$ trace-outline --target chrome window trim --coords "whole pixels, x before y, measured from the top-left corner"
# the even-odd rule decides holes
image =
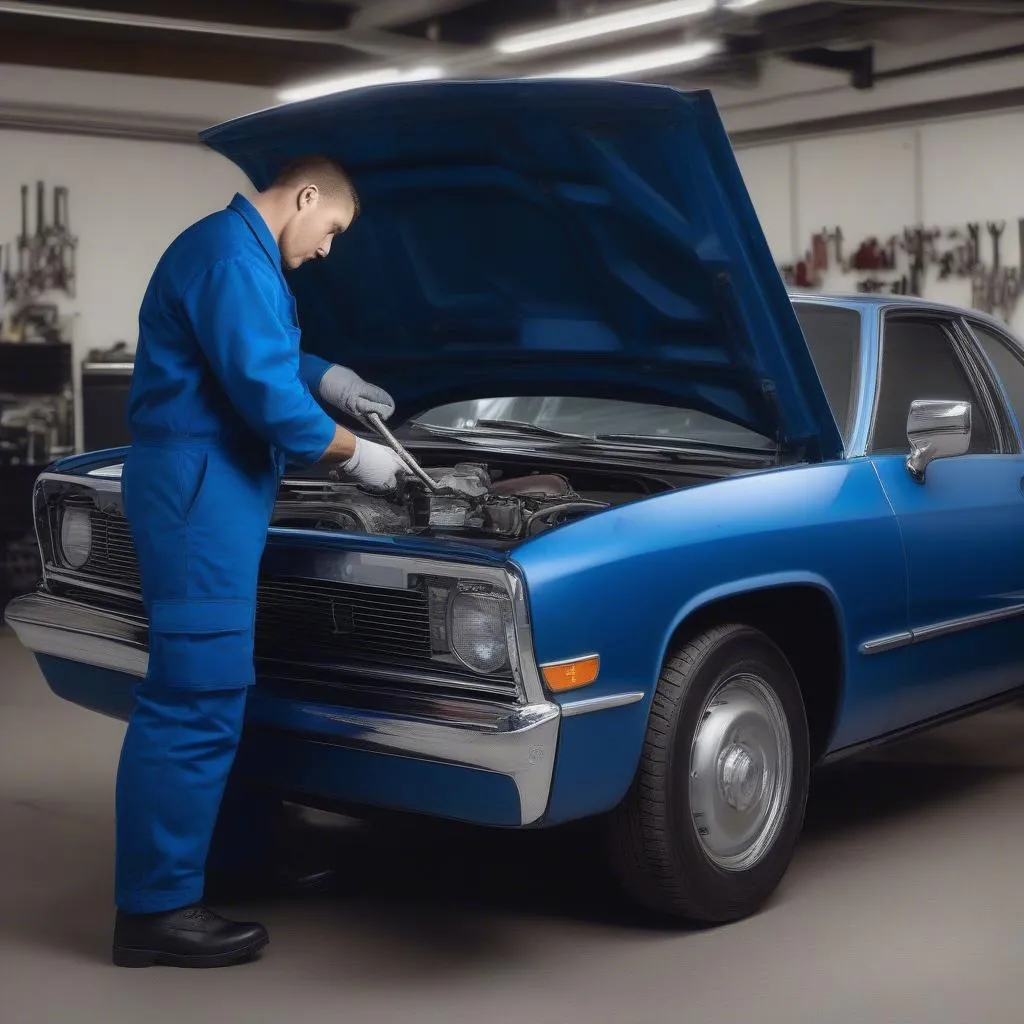
[[[1004,381],[997,368],[992,362],[976,331],[980,328],[993,336],[1002,344],[1024,369],[1024,348],[1018,338],[998,322],[979,315],[966,314],[961,318],[963,329],[975,347],[978,360],[984,364],[986,371],[992,378],[993,392],[997,394],[1001,405],[1007,415],[1007,422],[1017,446],[1016,454],[1022,452],[1020,431],[1024,430],[1024,420],[1017,412],[1011,400]]]
[[[968,372],[974,376],[974,385],[982,395],[991,421],[996,426],[1000,451],[996,454],[1013,455],[1020,453],[1019,443],[1016,433],[1012,428],[1012,419],[1008,416],[1005,403],[1002,398],[998,381],[993,375],[984,352],[968,326],[963,316],[957,318],[955,325],[955,332],[960,345],[963,349],[962,356],[968,363]]]
[[[1024,617],[1024,602],[1007,607],[942,621],[866,641],[859,646],[860,654],[871,655],[883,653],[961,632],[1014,619],[1020,617]]]
[[[998,444],[1001,452],[977,454],[1006,454],[1004,431],[992,403],[992,397],[984,380],[978,380],[979,369],[966,339],[958,328],[962,316],[961,312],[938,309],[924,305],[902,304],[891,304],[880,307],[879,312],[877,347],[877,370],[875,377],[872,408],[865,441],[865,453],[869,456],[893,454],[874,450],[874,439],[877,422],[884,371],[884,358],[886,342],[885,331],[889,320],[935,321],[948,335],[961,365],[970,383],[981,391],[982,401],[989,418],[993,438]]]

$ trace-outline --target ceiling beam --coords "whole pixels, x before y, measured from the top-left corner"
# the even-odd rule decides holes
[[[358,51],[377,57],[414,60],[430,59],[436,61],[454,50],[463,50],[409,37],[397,36],[368,27],[358,30],[342,29],[321,31],[218,21],[76,7],[24,0],[0,0],[0,13],[25,17],[177,33],[297,43],[321,47],[331,46]]]
[[[385,28],[421,21],[442,15],[450,11],[469,6],[476,0],[363,0],[360,9],[351,16],[349,24],[352,30],[374,29]]]

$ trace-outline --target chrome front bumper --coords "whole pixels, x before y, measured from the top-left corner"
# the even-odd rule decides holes
[[[335,701],[322,704],[296,700],[286,728],[300,734],[323,737],[326,742],[349,749],[388,754],[495,773],[512,779],[519,796],[521,825],[529,825],[543,817],[550,795],[561,714],[558,705],[547,701],[507,706],[429,697],[384,700],[383,694],[379,707],[342,707]],[[6,608],[5,619],[25,647],[35,653],[136,677],[146,676],[148,629],[143,619],[97,609],[41,592],[14,599]]]

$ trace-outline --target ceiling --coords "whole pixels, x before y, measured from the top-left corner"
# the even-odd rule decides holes
[[[705,0],[367,0],[111,0],[64,0],[59,5],[33,0],[0,0],[0,63],[116,72],[283,88],[369,73],[418,74],[424,67],[446,77],[485,77],[561,73],[599,62],[611,76],[696,85],[757,85],[767,60],[828,68],[862,90],[872,87],[879,73],[874,59],[875,45],[917,33],[932,37],[1001,23],[1024,25],[1024,4],[1016,0]],[[509,42],[512,36],[569,25],[566,41],[528,48],[530,39]],[[613,30],[581,39],[580,20],[620,14]],[[631,71],[657,51],[671,49],[678,62]],[[664,20],[638,26],[637,21],[653,21],[657,5]]]

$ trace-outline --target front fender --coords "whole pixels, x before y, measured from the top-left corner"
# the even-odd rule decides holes
[[[796,570],[778,572],[756,576],[741,577],[710,588],[692,597],[681,609],[665,636],[660,660],[662,665],[669,655],[672,642],[685,622],[713,604],[740,596],[784,587],[803,586],[815,589],[827,596],[836,616],[841,636],[845,635],[844,614],[838,597],[828,580],[816,573]]]
[[[531,540],[513,553],[529,597],[536,657],[541,665],[597,652],[602,660],[599,679],[589,687],[557,698],[567,710],[577,701],[643,693],[638,703],[565,717],[548,815],[550,823],[604,812],[622,800],[635,773],[658,677],[677,631],[697,611],[720,599],[780,585],[807,584],[826,592],[839,616],[846,664],[853,661],[860,640],[888,632],[907,618],[904,556],[897,523],[868,462],[852,462],[796,467],[749,475],[662,495],[608,511]]]

